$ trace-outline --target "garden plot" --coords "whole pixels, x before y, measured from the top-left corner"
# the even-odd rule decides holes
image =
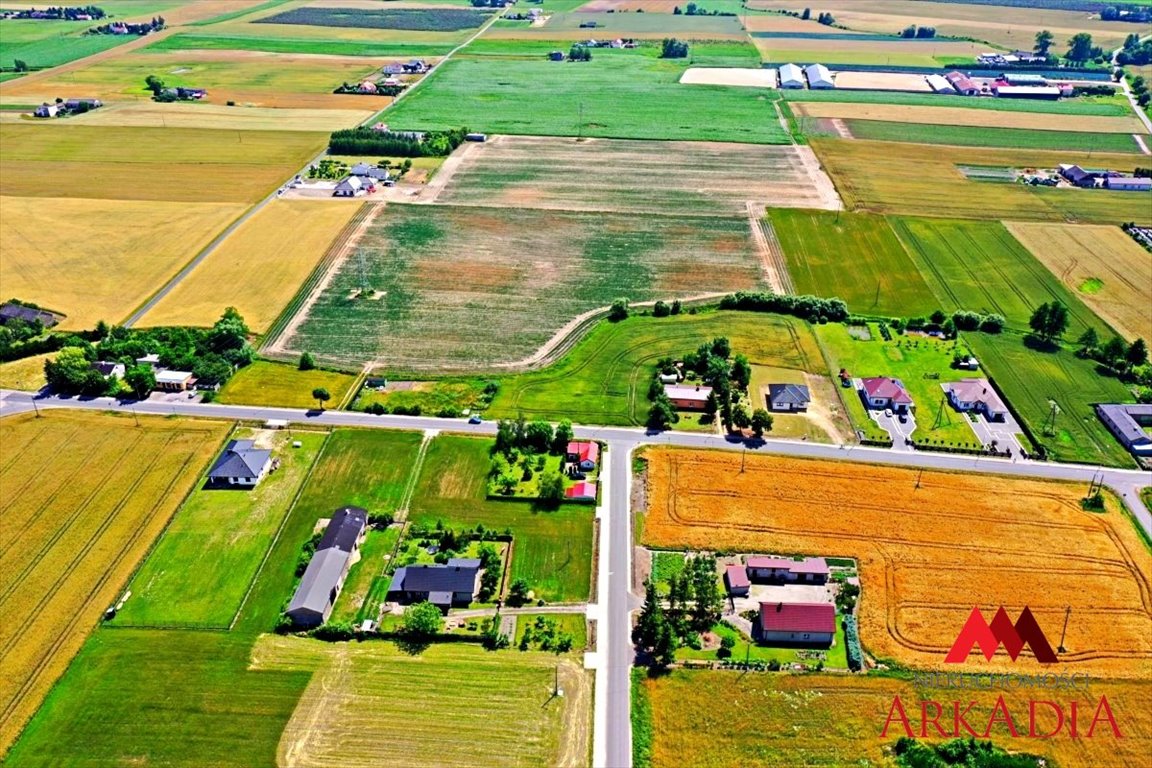
[[[809,148],[797,146],[778,147],[708,142],[654,142],[600,139],[579,141],[575,139],[502,136],[469,150],[439,196],[436,202],[466,205],[529,207],[554,209],[668,213],[676,209],[706,214],[747,215],[749,202],[757,209],[767,206],[838,210],[842,207],[835,189]]]
[[[683,216],[639,218],[619,215],[464,207],[392,206],[367,225],[361,238],[323,286],[308,297],[275,348],[293,353],[308,349],[331,363],[360,365],[369,362],[394,370],[474,372],[477,368],[511,366],[528,357],[573,318],[625,296],[637,302],[761,288],[761,265],[746,219]]]

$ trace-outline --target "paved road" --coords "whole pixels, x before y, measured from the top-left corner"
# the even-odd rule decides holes
[[[1119,81],[1123,92],[1128,99],[1132,108],[1136,115],[1150,133],[1152,133],[1152,120],[1139,105],[1136,100],[1126,79],[1123,79]],[[1113,67],[1119,68],[1117,61],[1117,57],[1124,48],[1118,48],[1113,52],[1112,63]],[[1141,38],[1142,41],[1148,39],[1148,35]]]
[[[866,462],[911,467],[1087,482],[1096,478],[1120,493],[1142,526],[1152,534],[1152,518],[1139,499],[1139,488],[1152,484],[1152,473],[1090,466],[961,456],[919,452],[901,452],[878,448],[830,445],[768,438],[752,446],[715,435],[668,432],[651,434],[639,429],[612,427],[574,427],[577,438],[603,440],[608,444],[602,476],[603,501],[599,513],[601,526],[597,603],[588,607],[589,616],[597,618],[596,678],[593,759],[595,768],[631,768],[630,673],[634,657],[631,642],[631,613],[639,607],[640,600],[630,592],[632,540],[630,512],[631,452],[643,444],[756,451],[802,457]],[[50,408],[71,408],[248,420],[285,419],[296,423],[417,430],[446,430],[476,434],[494,434],[496,423],[468,424],[465,420],[428,417],[379,416],[342,411],[325,411],[180,402],[121,403],[111,398],[92,399],[37,397],[29,393],[0,390],[0,417]]]

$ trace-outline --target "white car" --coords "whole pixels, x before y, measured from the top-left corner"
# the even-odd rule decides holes
[[[893,413],[891,409],[885,409],[884,414],[887,417],[892,417]]]

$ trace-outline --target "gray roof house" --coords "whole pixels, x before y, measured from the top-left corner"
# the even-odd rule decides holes
[[[347,197],[352,197],[364,194],[365,190],[365,185],[360,176],[351,175],[338,183],[334,190],[334,196]]]
[[[769,384],[769,406],[772,411],[784,412],[805,411],[811,401],[810,391],[806,385],[788,384]]]
[[[827,67],[821,64],[813,64],[805,67],[805,73],[807,77],[809,88],[814,89],[835,89],[835,84],[831,74]]]
[[[353,555],[362,539],[367,523],[367,511],[357,507],[343,507],[333,514],[312,558],[288,607],[286,613],[297,627],[310,628],[323,624],[330,615],[350,568]]]
[[[11,302],[0,305],[0,326],[11,320],[19,320],[29,323],[39,321],[46,327],[52,327],[58,322],[58,318],[53,313]]]
[[[91,364],[91,368],[99,373],[105,378],[115,377],[121,379],[125,376],[126,369],[123,364],[111,361],[96,361]]]
[[[803,89],[805,84],[802,70],[797,65],[789,63],[779,67],[779,87],[783,89]]]
[[[271,450],[255,449],[253,440],[232,440],[227,446],[209,472],[209,481],[215,484],[232,486],[255,487],[267,473],[271,465]]]
[[[397,569],[390,584],[388,600],[403,603],[426,601],[433,603],[446,614],[451,606],[464,606],[471,603],[478,588],[481,574],[479,559],[453,558],[444,565],[412,565]]]
[[[1152,425],[1152,404],[1101,404],[1096,406],[1098,415],[1125,447],[1135,455],[1141,457],[1152,457],[1152,436],[1144,428]]]

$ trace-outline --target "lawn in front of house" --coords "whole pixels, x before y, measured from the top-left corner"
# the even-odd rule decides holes
[[[317,388],[325,388],[332,398],[324,404],[332,408],[343,400],[356,378],[349,374],[317,369],[302,371],[293,365],[258,360],[238,371],[218,393],[217,402],[228,404],[258,405],[278,407],[313,408],[319,407],[318,401],[312,398],[312,391]]]

